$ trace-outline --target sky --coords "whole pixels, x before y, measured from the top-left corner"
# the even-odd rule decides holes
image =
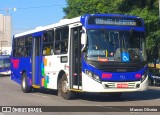
[[[39,26],[45,26],[58,22],[65,16],[65,13],[63,12],[63,8],[66,7],[66,0],[0,0],[0,14],[6,15],[10,15],[12,18],[12,34],[15,34],[29,30],[31,30]],[[12,10],[16,7],[16,11]],[[6,9],[9,9],[7,13],[6,10]]]

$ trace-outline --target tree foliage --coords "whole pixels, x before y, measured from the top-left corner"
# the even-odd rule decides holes
[[[71,18],[79,16],[84,14],[103,13],[113,13],[126,14],[135,15],[141,17],[145,21],[146,29],[146,45],[148,50],[151,54],[153,53],[152,50],[154,49],[155,45],[155,44],[160,38],[160,28],[159,15],[158,17],[159,11],[158,0],[66,0],[67,4],[67,5],[63,10],[66,15],[65,18]]]

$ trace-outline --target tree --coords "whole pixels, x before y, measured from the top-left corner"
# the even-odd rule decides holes
[[[156,39],[160,39],[160,23],[158,17],[159,10],[158,7],[158,0],[66,0],[67,4],[68,4],[63,10],[66,15],[65,18],[70,18],[77,17],[77,16],[89,13],[113,13],[126,14],[135,15],[141,17],[142,17],[145,22],[146,28],[146,44],[148,52],[150,52],[150,56],[154,52],[152,51],[155,46]]]

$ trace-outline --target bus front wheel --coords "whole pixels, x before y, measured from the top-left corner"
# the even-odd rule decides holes
[[[24,93],[28,93],[32,91],[32,87],[28,85],[28,80],[26,75],[25,72],[22,76],[22,80],[21,84],[22,90]]]
[[[72,98],[73,97],[73,93],[70,91],[69,90],[67,84],[68,80],[67,82],[67,78],[65,74],[62,76],[60,83],[59,81],[60,85],[60,89],[61,95],[63,98],[68,100]]]

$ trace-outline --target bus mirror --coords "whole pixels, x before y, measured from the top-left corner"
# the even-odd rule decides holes
[[[87,41],[85,33],[82,33],[81,38],[81,43],[82,49],[81,47],[81,52],[83,52],[86,46],[86,41]]]

